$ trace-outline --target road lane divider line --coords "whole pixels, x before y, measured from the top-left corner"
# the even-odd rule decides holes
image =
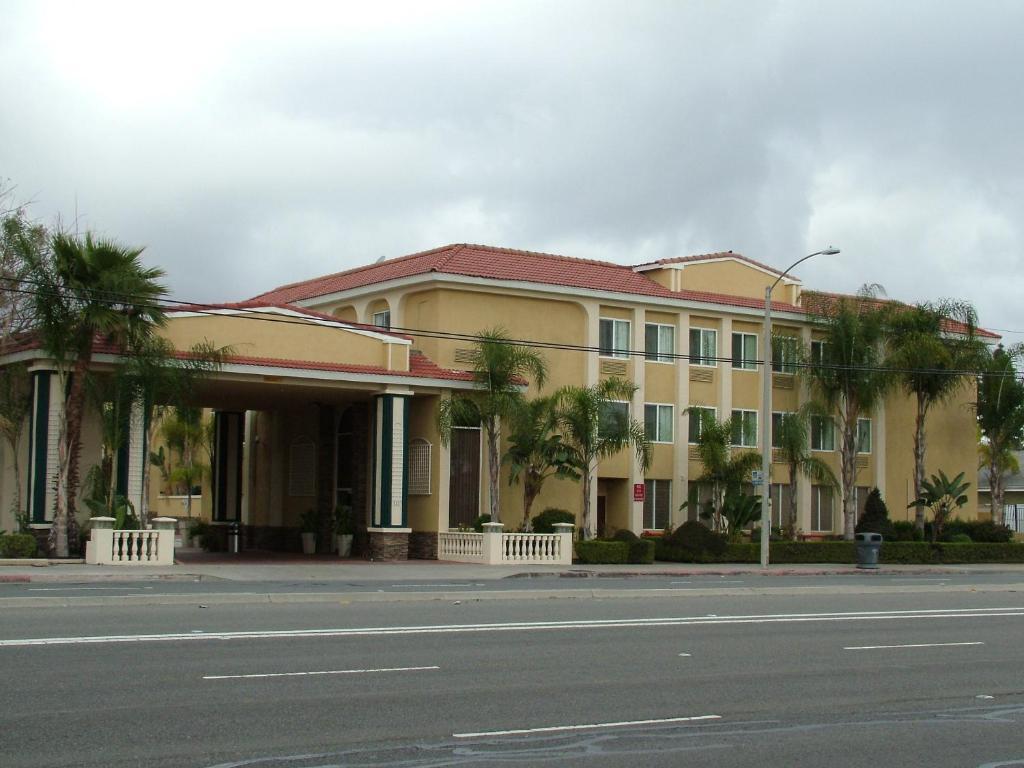
[[[548,621],[354,628],[327,628],[290,630],[208,631],[201,634],[181,633],[33,638],[0,640],[0,647],[12,647],[112,643],[124,643],[193,640],[237,640],[329,637],[468,633],[512,631],[668,627],[745,624],[797,623],[810,622],[1009,617],[1024,618],[1024,607],[1004,608],[952,609],[930,609],[899,611],[846,612],[795,614],[738,615],[616,619]]]
[[[693,716],[629,721],[624,721],[577,725],[567,725],[479,732],[453,733],[453,738],[476,738],[496,736],[515,735],[601,729],[649,725],[657,725],[684,722],[693,722],[715,720],[721,719],[721,715],[700,715]]]
[[[30,587],[25,591],[58,591],[62,592],[67,591],[131,591],[152,590],[153,586],[127,587],[122,587],[114,586],[112,587],[38,587],[34,588]]]
[[[311,676],[337,675],[404,672],[439,670],[440,666],[415,666],[407,667],[364,669],[332,670],[272,673],[259,673],[228,675],[207,675],[202,677],[203,680],[252,679]]]
[[[934,643],[887,645],[844,647],[843,650],[871,650],[890,649],[913,648],[947,647],[962,646],[972,646],[983,645],[986,643],[979,641],[973,641],[971,642],[956,642]]]

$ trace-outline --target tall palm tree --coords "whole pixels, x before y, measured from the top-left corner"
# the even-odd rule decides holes
[[[926,418],[931,407],[952,397],[973,379],[969,376],[951,375],[953,371],[974,369],[979,362],[984,347],[975,335],[977,317],[974,309],[968,302],[946,300],[936,303],[925,302],[914,306],[896,306],[889,317],[889,363],[900,371],[897,375],[903,388],[916,402],[913,449],[914,463],[914,499],[922,497],[926,466]],[[925,509],[919,504],[916,509],[915,522],[918,528],[924,531]],[[957,333],[950,333],[951,321],[957,324]]]
[[[571,479],[579,479],[580,471],[573,461],[573,454],[565,443],[561,434],[555,432],[558,426],[558,415],[554,398],[540,397],[524,403],[513,420],[508,449],[504,459],[510,463],[510,485],[521,480],[523,487],[523,530],[528,530],[530,523],[530,511],[546,480],[552,476]]]
[[[855,488],[857,479],[858,419],[867,416],[883,398],[893,383],[893,378],[886,364],[887,310],[878,297],[882,291],[881,286],[871,285],[862,288],[854,298],[823,295],[806,298],[811,320],[823,343],[819,355],[812,355],[810,365],[805,369],[813,391],[826,410],[837,418],[840,435],[840,457],[844,538],[853,539],[857,513]]]
[[[795,538],[797,527],[797,501],[796,486],[799,475],[803,475],[813,483],[837,488],[839,484],[832,470],[827,463],[814,456],[809,449],[809,436],[811,416],[820,415],[820,409],[808,402],[797,411],[784,415],[778,428],[773,430],[775,448],[781,455],[782,461],[788,468],[790,492],[786,511],[784,528],[790,538]]]
[[[475,343],[472,371],[476,389],[442,401],[439,410],[439,423],[442,441],[448,444],[453,427],[468,424],[479,424],[483,429],[488,451],[489,512],[493,522],[500,522],[499,477],[501,460],[500,443],[501,422],[510,420],[522,406],[527,375],[539,389],[547,382],[547,366],[544,357],[533,349],[512,343],[507,333],[502,328],[492,328],[479,334]]]
[[[127,248],[111,240],[95,237],[89,232],[84,238],[62,233],[54,236],[49,254],[33,258],[32,269],[37,282],[34,304],[37,327],[44,348],[54,359],[62,392],[66,393],[60,412],[57,475],[53,522],[50,532],[50,550],[60,557],[66,557],[77,544],[78,531],[75,506],[79,483],[80,442],[85,400],[85,384],[97,340],[111,341],[127,353],[141,340],[153,334],[167,319],[157,303],[167,292],[158,281],[164,274],[162,270],[144,266],[140,257],[143,249]]]
[[[985,453],[988,463],[992,513],[994,521],[1002,514],[1008,461],[1012,460],[1012,451],[1020,449],[1024,443],[1024,384],[1019,380],[1015,361],[1024,355],[1024,346],[1018,345],[1005,350],[1001,345],[986,356],[978,382],[978,399],[976,405],[978,424],[987,448]]]
[[[627,380],[613,377],[589,387],[569,386],[561,388],[554,396],[557,403],[558,421],[565,443],[571,451],[573,465],[579,469],[582,481],[583,496],[582,537],[589,538],[593,531],[590,489],[601,459],[609,457],[630,446],[634,448],[638,463],[645,471],[650,464],[651,450],[642,423],[611,408],[613,402],[631,399],[638,388]]]
[[[741,425],[733,418],[720,421],[711,418],[701,420],[697,449],[703,470],[697,481],[711,486],[711,516],[715,530],[727,532],[728,524],[723,514],[727,497],[736,498],[740,497],[743,483],[749,480],[752,471],[761,467],[761,454],[745,449],[735,450],[731,447],[734,435]],[[694,409],[688,409],[692,419]]]

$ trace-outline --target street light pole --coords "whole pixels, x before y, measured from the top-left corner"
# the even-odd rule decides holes
[[[840,253],[839,249],[835,249],[830,247],[810,254],[796,261],[780,274],[772,284],[766,288],[763,327],[762,413],[761,418],[762,450],[762,487],[761,520],[760,563],[763,568],[769,565],[769,555],[771,520],[770,509],[771,463],[772,438],[771,434],[772,422],[772,377],[771,312],[772,292],[777,285],[790,271],[803,262],[817,255],[834,255]]]

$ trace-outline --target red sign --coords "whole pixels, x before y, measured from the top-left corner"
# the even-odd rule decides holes
[[[633,486],[633,498],[634,502],[641,502],[645,501],[645,483],[635,483]]]

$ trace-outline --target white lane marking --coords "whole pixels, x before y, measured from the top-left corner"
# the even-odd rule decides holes
[[[691,657],[691,654],[689,653],[679,653],[678,656],[681,657]]]
[[[335,670],[275,673],[263,673],[228,675],[211,675],[203,676],[202,680],[249,679],[285,677],[334,675],[400,672],[439,670],[440,666],[417,666],[411,667]]]
[[[890,645],[865,646],[851,647],[844,647],[843,650],[868,650],[889,649],[912,648],[944,647],[959,646],[967,646],[984,645],[984,642],[978,641],[972,642],[959,642],[937,643],[912,644]]]
[[[153,590],[153,586],[147,586],[143,587],[60,587],[38,588],[28,588],[27,591],[90,591],[95,590],[102,591],[121,590],[128,591]]]
[[[546,733],[564,731],[572,731],[611,728],[672,723],[679,722],[692,722],[722,719],[720,715],[701,715],[697,716],[629,721],[625,721],[578,725],[568,725],[480,732],[454,733],[453,738],[471,738],[538,733]]]
[[[684,584],[689,584],[693,582],[689,581],[673,581],[669,583],[671,584],[669,585]]]
[[[444,587],[448,588],[453,587],[479,587],[486,586],[482,583],[439,583],[437,584],[392,584],[391,587],[398,588],[423,588]]]
[[[625,619],[490,623],[384,627],[216,632],[208,631],[202,634],[169,633],[165,634],[58,637],[0,640],[0,647],[20,647],[24,646],[200,640],[228,640],[397,635],[571,629],[593,629],[712,625],[717,624],[750,624],[939,618],[1024,617],[1024,606],[1006,608],[944,609],[786,614],[704,616]]]

